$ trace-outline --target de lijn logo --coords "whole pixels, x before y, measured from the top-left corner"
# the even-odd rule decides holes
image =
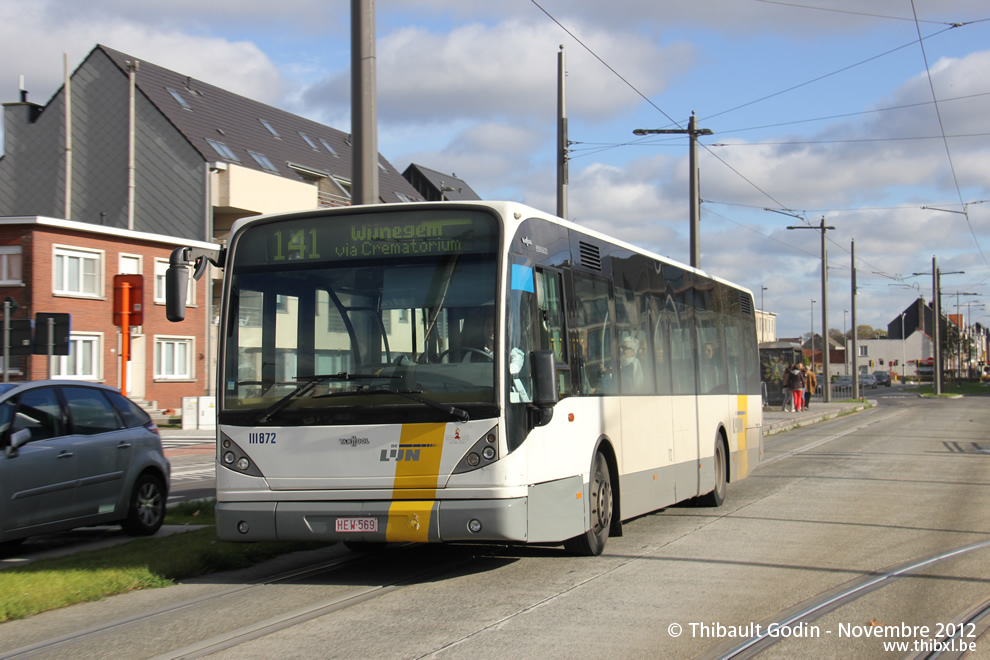
[[[404,444],[388,449],[382,449],[380,455],[380,462],[418,462],[420,459],[420,451],[424,448],[431,448],[437,446],[434,444]]]

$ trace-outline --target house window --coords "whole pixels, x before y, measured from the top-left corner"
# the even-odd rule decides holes
[[[71,333],[69,341],[69,356],[52,356],[52,367],[53,377],[89,380],[101,380],[102,335],[93,334]]]
[[[411,203],[413,200],[408,196],[402,193],[397,192],[395,193],[396,197],[401,201],[399,202],[407,203]]]
[[[274,127],[265,119],[259,119],[259,122],[275,137],[280,139],[281,137]]]
[[[181,107],[187,110],[193,110],[189,104],[179,92],[171,88],[166,88],[167,92],[179,103]]]
[[[239,158],[235,154],[228,145],[222,142],[207,138],[206,140],[208,143],[218,155],[225,159],[239,162]]]
[[[277,173],[279,172],[278,168],[263,154],[254,151],[248,150],[248,152],[261,167],[266,170]]]
[[[299,134],[306,143],[315,151],[319,151],[319,148],[309,136],[302,132],[299,132]]]
[[[377,162],[378,166],[381,171],[387,173],[388,171],[386,166],[380,161]]]
[[[169,261],[166,259],[155,259],[154,289],[154,302],[157,304],[165,304],[166,300],[166,272],[169,266]],[[190,272],[187,282],[186,303],[187,308],[195,306],[195,291],[196,293],[195,281],[192,275],[192,271],[187,267]]]
[[[868,356],[868,346],[864,345],[860,345],[862,346],[859,346],[859,355],[860,357],[864,357]]]
[[[96,251],[86,251],[55,246],[54,251],[54,271],[53,294],[96,297],[102,294],[102,273],[103,253]]]
[[[119,273],[124,274],[141,274],[141,256],[121,255],[119,259]]]
[[[326,139],[320,138],[320,142],[326,149],[329,153],[336,157],[340,157],[339,156],[336,151],[329,143]]]
[[[18,244],[13,246],[0,246],[0,285],[14,285],[22,283],[22,247]]]
[[[154,353],[154,379],[192,379],[191,359],[193,339],[186,337],[156,337]]]

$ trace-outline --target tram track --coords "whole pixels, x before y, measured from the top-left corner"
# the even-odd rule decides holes
[[[990,541],[985,541],[937,553],[882,570],[856,579],[758,623],[755,629],[761,632],[744,640],[720,646],[700,657],[706,660],[743,660],[757,656],[788,637],[774,636],[774,630],[791,630],[805,627],[827,614],[856,601],[875,591],[888,586],[902,578],[910,576],[941,563],[974,552],[990,549]],[[990,612],[990,601],[986,601],[956,623],[960,625],[973,624],[986,618]],[[942,657],[939,653],[923,653],[912,658],[931,658]],[[945,636],[939,641],[943,643],[953,636]]]
[[[394,571],[382,571],[381,567],[394,553],[416,551],[407,544],[396,544],[380,551],[336,558],[273,575],[256,584],[241,585],[173,603],[150,611],[134,614],[6,651],[0,651],[0,660],[15,660],[53,655],[72,657],[106,657],[101,653],[90,653],[86,646],[97,646],[111,637],[125,637],[127,633],[158,626],[168,627],[168,620],[180,616],[207,616],[243,602],[263,603],[278,610],[251,622],[162,653],[135,653],[133,657],[180,658],[199,658],[336,611],[345,609],[393,592],[405,586],[433,579],[463,568],[478,558],[477,548],[466,551],[462,548],[447,552],[434,565],[414,560],[405,562],[410,568]],[[279,588],[306,584],[333,585],[344,588],[344,592],[300,606],[294,602],[278,607],[279,595],[275,593]],[[381,573],[393,572],[389,579],[381,580]],[[365,575],[378,581],[364,580]]]

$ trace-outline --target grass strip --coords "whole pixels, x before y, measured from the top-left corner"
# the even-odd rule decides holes
[[[245,568],[285,553],[322,547],[326,543],[302,542],[229,543],[217,540],[215,529],[211,526],[163,537],[147,537],[102,549],[81,552],[66,556],[43,560],[0,571],[0,623],[79,603],[98,600],[106,597],[136,590],[169,586],[180,580],[215,572]],[[192,503],[186,512],[178,512],[193,518],[199,524],[208,519],[212,524],[212,505]],[[178,514],[170,510],[170,517],[176,521]]]

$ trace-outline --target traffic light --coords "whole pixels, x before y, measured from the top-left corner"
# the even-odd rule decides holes
[[[879,363],[882,367],[884,364],[884,358],[879,358]]]
[[[874,367],[874,361],[871,359],[869,362],[870,369]]]

